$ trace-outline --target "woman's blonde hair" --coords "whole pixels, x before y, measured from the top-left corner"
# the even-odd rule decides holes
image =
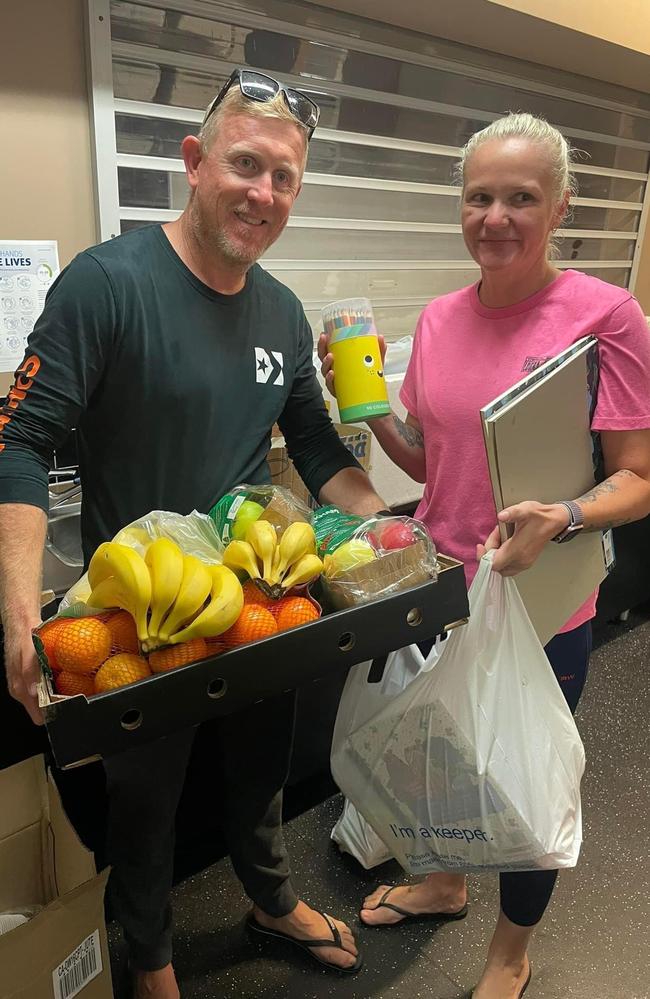
[[[511,112],[472,135],[461,151],[461,157],[456,166],[456,178],[463,189],[465,185],[466,165],[473,152],[486,141],[514,138],[526,139],[539,145],[546,150],[550,162],[553,182],[553,196],[559,205],[568,190],[571,196],[577,194],[578,186],[573,169],[575,158],[575,151],[560,132],[545,120],[523,112]],[[550,240],[549,247],[554,256],[557,249]],[[568,209],[564,218],[569,214]]]

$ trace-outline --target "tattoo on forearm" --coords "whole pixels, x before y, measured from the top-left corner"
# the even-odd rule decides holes
[[[586,526],[585,531],[590,532],[601,532],[620,527],[633,522],[631,518],[624,518],[626,519],[613,520],[597,526],[587,527]]]
[[[398,433],[405,441],[410,448],[423,448],[423,435],[420,430],[405,423],[394,414],[393,415],[394,424]]]
[[[635,477],[635,473],[623,468],[615,473],[607,479],[597,485],[591,490],[578,498],[577,502],[581,504],[587,504],[595,502],[605,495],[610,495],[617,492],[621,479],[629,477]]]
[[[635,473],[627,469],[621,469],[582,496],[578,498],[577,502],[584,505],[596,502],[603,496],[618,493],[622,480],[636,477]],[[634,521],[633,518],[625,517],[617,519],[613,519],[607,522],[585,528],[585,530],[593,532],[604,531],[623,526]]]

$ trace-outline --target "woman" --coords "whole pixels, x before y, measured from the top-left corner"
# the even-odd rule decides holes
[[[566,215],[573,186],[568,144],[557,130],[528,114],[510,114],[473,135],[462,154],[462,230],[469,252],[482,271],[479,283],[430,302],[420,317],[401,397],[408,413],[405,423],[392,414],[369,423],[380,445],[398,466],[426,487],[415,515],[427,525],[440,550],[464,561],[468,585],[486,548],[496,548],[493,569],[510,576],[528,568],[550,541],[576,522],[594,531],[640,519],[650,512],[650,336],[640,307],[628,292],[573,270],[558,271],[549,257],[550,240]],[[600,386],[592,427],[600,431],[607,478],[583,497],[561,496],[556,503],[521,502],[496,516],[478,410],[542,362],[591,332],[599,338]],[[526,949],[550,899],[557,871],[500,874],[500,911],[475,999],[519,999],[532,977]],[[391,925],[428,913],[434,918],[462,918],[466,913],[466,888],[463,874],[431,874],[418,884],[380,888],[365,899],[360,918],[368,926]],[[571,709],[575,711],[586,677],[596,593],[572,617],[544,649]],[[323,335],[318,347],[328,387],[334,389],[332,358]],[[496,520],[513,525],[513,535],[501,545]]]

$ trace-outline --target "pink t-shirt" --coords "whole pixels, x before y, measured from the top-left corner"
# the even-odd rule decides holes
[[[517,305],[496,309],[481,305],[477,284],[433,300],[424,310],[417,325],[412,354],[399,398],[423,428],[428,481],[415,515],[427,525],[439,550],[464,561],[468,586],[477,570],[475,545],[483,542],[496,524],[496,511],[492,494],[479,410],[539,365],[585,335],[594,334],[599,338],[600,381],[593,430],[629,430],[650,428],[650,333],[640,307],[629,292],[573,270],[566,270],[552,283]],[[571,630],[595,615],[596,592],[560,630]]]

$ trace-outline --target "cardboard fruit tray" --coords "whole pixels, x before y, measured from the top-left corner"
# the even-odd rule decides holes
[[[439,634],[468,617],[468,600],[462,563],[439,555],[440,567],[438,579],[372,602],[324,614],[322,618],[271,637],[239,647],[208,659],[87,699],[84,694],[58,699],[47,677],[43,677],[39,693],[51,746],[58,766],[68,768],[118,753],[219,715],[235,712],[256,702],[305,685],[363,661],[374,659],[394,650]]]

